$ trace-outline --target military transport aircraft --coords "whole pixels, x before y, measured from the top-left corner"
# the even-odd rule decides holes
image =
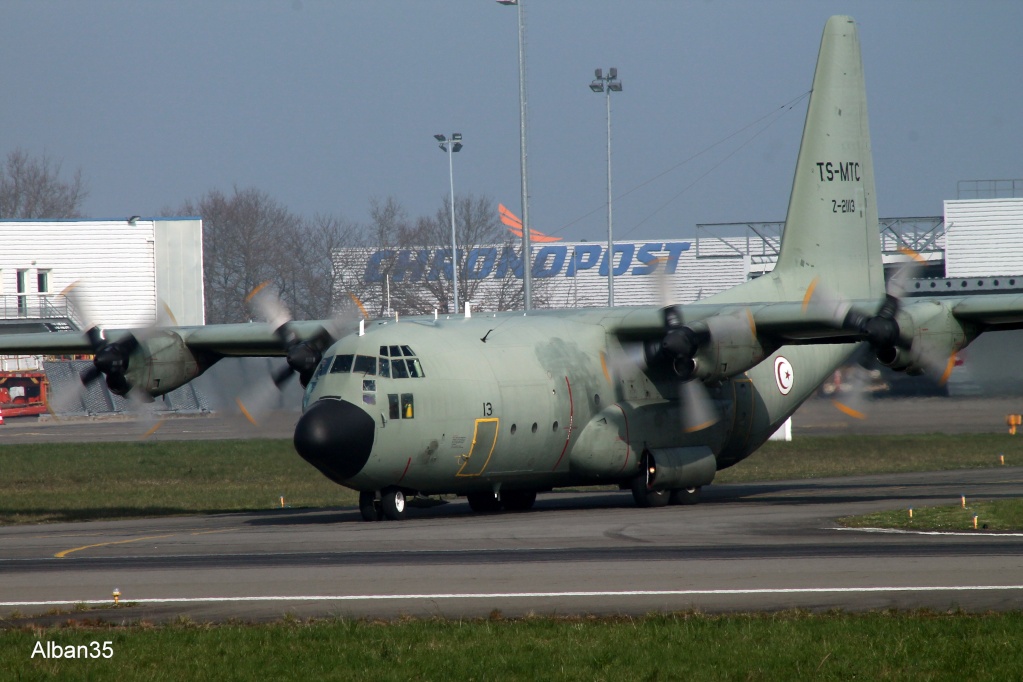
[[[1023,299],[1012,294],[903,300],[884,285],[864,84],[857,28],[851,17],[836,16],[826,22],[777,267],[769,274],[692,305],[563,310],[376,320],[341,330],[324,321],[185,327],[0,336],[0,352],[93,352],[94,367],[83,380],[105,379],[114,392],[157,396],[183,385],[224,356],[283,356],[305,385],[304,407],[293,438],[297,452],[331,480],[359,491],[363,518],[403,519],[410,495],[464,494],[475,511],[518,510],[532,507],[537,493],[557,487],[614,484],[631,489],[639,506],[692,503],[717,472],[751,455],[861,344],[868,344],[883,364],[898,370],[948,375],[954,354],[983,331],[1023,328]]]

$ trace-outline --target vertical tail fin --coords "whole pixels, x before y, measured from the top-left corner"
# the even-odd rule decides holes
[[[800,300],[814,278],[849,299],[882,297],[884,285],[864,81],[857,26],[850,16],[834,16],[828,20],[823,35],[790,200],[778,263],[771,274],[733,290],[745,300]]]
[[[850,17],[836,16],[829,19],[824,30],[788,211],[780,257],[775,271],[784,276],[805,271],[810,281],[816,276],[848,298],[871,298],[883,294],[883,274],[864,80],[857,26]]]

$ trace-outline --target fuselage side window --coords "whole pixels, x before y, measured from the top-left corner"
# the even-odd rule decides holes
[[[370,356],[356,355],[353,367],[353,373],[362,373],[370,375],[376,375],[377,369],[377,358],[374,356]]]
[[[347,373],[351,371],[354,356],[350,354],[346,354],[344,355],[337,355],[331,368],[330,373]]]

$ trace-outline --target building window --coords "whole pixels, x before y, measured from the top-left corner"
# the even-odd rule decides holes
[[[40,294],[49,294],[50,280],[50,270],[37,270],[37,292]]]
[[[17,295],[18,313],[19,317],[26,317],[28,313],[28,307],[27,286],[26,282],[27,278],[27,270],[18,269],[16,273],[16,283]]]

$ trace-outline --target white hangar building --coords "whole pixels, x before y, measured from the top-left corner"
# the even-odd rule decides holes
[[[123,220],[0,221],[0,332],[43,330],[39,324],[55,330],[70,321],[79,327],[90,322],[112,329],[153,324],[159,304],[166,304],[180,325],[204,324],[204,306],[202,256],[202,218],[134,218]],[[89,311],[79,311],[60,293],[74,282],[80,282],[81,297]]]

